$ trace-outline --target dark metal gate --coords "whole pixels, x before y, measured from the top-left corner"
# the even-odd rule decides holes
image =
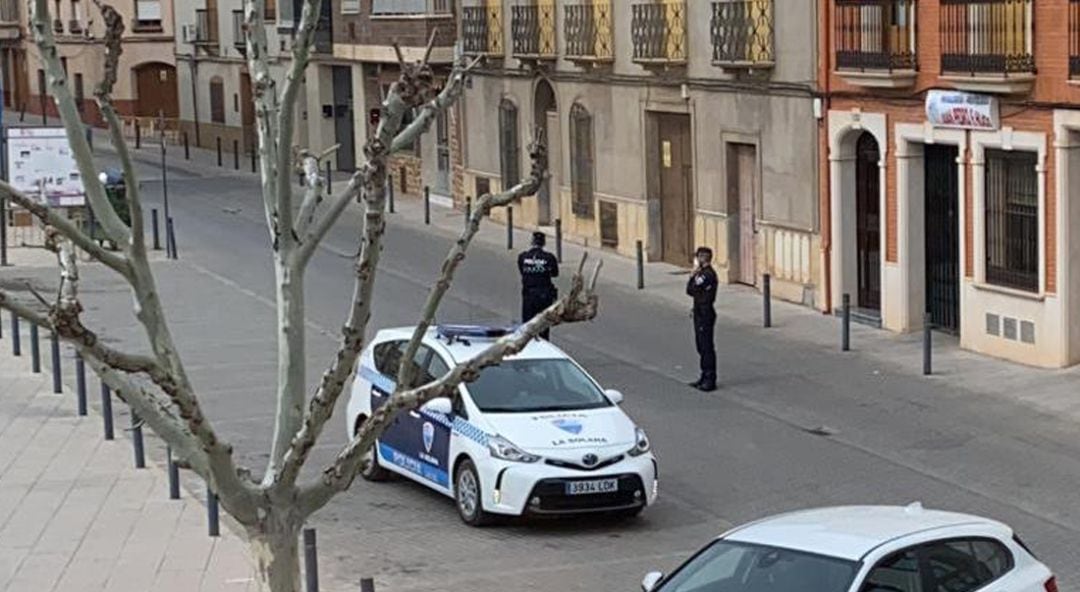
[[[959,254],[959,230],[958,209],[959,195],[957,165],[958,150],[955,146],[927,145],[925,149],[925,260],[926,302],[931,322],[935,328],[952,333],[959,332],[959,289],[960,285]]]
[[[881,310],[881,268],[880,171],[880,152],[876,139],[868,132],[863,132],[858,139],[856,149],[856,230],[858,282],[857,307],[865,312],[874,313]]]

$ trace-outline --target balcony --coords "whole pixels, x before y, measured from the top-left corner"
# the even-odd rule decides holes
[[[637,3],[632,5],[631,33],[633,48],[633,59],[636,63],[646,66],[672,66],[685,65],[687,61],[687,9],[685,0],[664,0],[659,3]]]
[[[61,18],[53,18],[53,29],[54,33],[59,35],[64,33],[64,24]]]
[[[557,58],[555,6],[553,0],[534,0],[526,4],[512,6],[511,23],[512,52],[514,57],[527,60],[553,60]]]
[[[1034,37],[1033,0],[942,0],[940,26],[942,79],[952,82],[957,88],[979,92],[1014,93],[1029,92],[1033,85],[1036,71],[1033,52]]]
[[[464,53],[475,56],[500,57],[505,56],[502,7],[501,2],[475,6],[467,6],[462,8],[462,37]]]
[[[232,10],[232,21],[233,27],[232,31],[233,37],[233,47],[242,55],[246,55],[247,46],[246,45],[246,27],[244,14],[244,10]]]
[[[609,63],[614,60],[614,40],[612,24],[612,7],[609,0],[601,0],[596,2],[590,2],[566,5],[564,17],[565,53],[568,60],[586,64]]]
[[[194,45],[206,47],[218,45],[218,38],[215,14],[203,9],[197,9],[195,12],[196,17],[195,22],[195,37],[193,41]]]
[[[835,36],[835,60],[837,73],[851,84],[876,88],[898,88],[909,87],[914,84],[918,67],[916,53],[916,0],[835,0],[836,7],[834,28]]]
[[[73,35],[77,35],[83,33],[83,27],[81,22],[77,19],[73,19],[68,22],[68,32]]]
[[[429,16],[453,16],[453,0],[372,0],[371,16],[375,18],[412,17]]]
[[[773,12],[773,0],[724,0],[712,3],[712,15],[710,29],[713,48],[713,64],[726,69],[741,69],[770,68],[774,65],[773,48],[774,27]]]

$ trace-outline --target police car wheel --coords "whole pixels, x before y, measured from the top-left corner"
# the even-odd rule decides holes
[[[455,474],[455,484],[454,491],[455,502],[459,515],[464,522],[471,526],[483,526],[493,522],[493,515],[485,511],[482,506],[481,485],[475,466],[471,460],[465,459],[460,464]]]
[[[364,456],[365,462],[364,467],[360,473],[361,477],[366,480],[372,482],[378,482],[387,480],[390,476],[389,472],[379,465],[378,457],[373,446]],[[364,418],[357,420],[354,436],[358,433],[363,423]]]

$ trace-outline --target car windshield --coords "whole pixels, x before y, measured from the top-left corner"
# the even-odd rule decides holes
[[[610,402],[591,380],[573,362],[563,359],[526,359],[507,361],[482,371],[478,379],[468,386],[468,390],[476,406],[484,412],[531,412],[593,409],[611,406]]]
[[[657,592],[845,592],[850,586],[856,572],[857,563],[845,560],[780,548],[723,541],[718,541],[680,568]]]

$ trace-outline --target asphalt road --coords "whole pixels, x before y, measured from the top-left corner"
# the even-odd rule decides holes
[[[507,590],[634,590],[646,570],[668,568],[729,525],[792,509],[822,505],[921,501],[927,506],[985,514],[1010,523],[1058,574],[1062,590],[1080,590],[1080,442],[1074,425],[1017,404],[914,378],[905,370],[763,334],[722,316],[717,332],[723,389],[705,396],[682,385],[694,361],[686,311],[627,289],[604,285],[601,317],[593,324],[557,329],[556,340],[606,385],[626,393],[626,409],[649,433],[661,464],[661,501],[637,520],[620,525],[579,519],[473,530],[459,523],[451,502],[408,482],[357,483],[316,517],[324,590],[356,590],[360,576],[374,576],[379,587],[399,591],[457,587],[478,592]],[[170,172],[170,198],[182,260],[160,264],[159,280],[181,348],[216,427],[235,443],[242,459],[261,469],[271,435],[274,374],[273,275],[255,178],[200,176]],[[389,223],[373,321],[376,328],[412,323],[453,236],[402,221],[398,216]],[[358,219],[349,212],[313,263],[307,277],[310,337],[310,382],[314,382],[331,354],[351,290],[351,253],[356,250]],[[481,246],[473,250],[438,318],[455,322],[511,320],[519,305],[512,256],[505,250]],[[96,269],[82,282],[90,317],[109,325],[112,340],[138,339],[126,297]],[[314,455],[319,464],[328,460],[346,439],[339,415]],[[148,169],[145,195],[153,203],[161,190]]]

